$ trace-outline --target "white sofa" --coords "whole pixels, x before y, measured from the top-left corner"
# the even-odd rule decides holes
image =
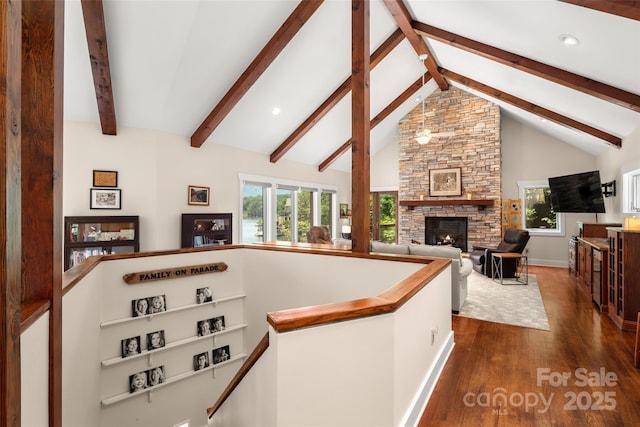
[[[437,258],[448,258],[452,260],[451,268],[452,274],[451,282],[452,308],[452,312],[457,314],[465,302],[467,295],[467,279],[473,269],[471,261],[467,258],[463,258],[461,249],[449,246],[442,246],[411,244],[394,244],[372,241],[370,247],[370,252],[422,256]],[[335,239],[334,244],[342,245],[345,244],[350,245],[352,241],[343,239]]]

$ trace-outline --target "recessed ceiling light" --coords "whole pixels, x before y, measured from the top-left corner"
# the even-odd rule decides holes
[[[559,37],[563,44],[570,46],[574,46],[579,44],[579,40],[576,37],[569,34],[563,34]]]
[[[278,107],[274,107],[272,111],[272,115],[276,116],[280,114],[281,113],[281,109]]]

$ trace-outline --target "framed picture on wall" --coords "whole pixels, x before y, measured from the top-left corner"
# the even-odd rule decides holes
[[[347,218],[348,216],[348,204],[342,203],[340,203],[339,206],[339,213],[341,218]]]
[[[118,173],[115,171],[93,170],[93,187],[117,187],[117,179]]]
[[[461,168],[449,168],[445,169],[429,169],[429,180],[430,196],[459,196],[462,194],[461,189]]]
[[[90,209],[121,209],[121,189],[90,188]]]
[[[195,186],[188,186],[188,205],[197,205],[208,206],[210,197],[209,198],[210,189],[209,187]]]

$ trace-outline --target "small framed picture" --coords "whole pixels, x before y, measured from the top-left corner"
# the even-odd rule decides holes
[[[161,348],[165,346],[165,333],[163,329],[158,331],[152,332],[147,334],[147,351],[149,351]]]
[[[198,354],[193,357],[194,370],[198,371],[199,370],[206,368],[210,366],[210,361],[208,352],[205,352]]]
[[[141,348],[140,341],[141,341],[140,336],[134,336],[121,340],[121,354],[123,358],[126,357],[139,354],[141,352]]]
[[[208,287],[204,287],[202,288],[198,288],[196,291],[196,302],[199,304],[210,302],[212,301],[212,293],[210,288]]]
[[[339,214],[341,218],[347,218],[348,216],[348,204],[339,203]]]
[[[147,371],[147,381],[148,387],[152,387],[161,384],[165,382],[165,377],[164,366],[158,366],[160,367],[153,368]]]
[[[209,198],[210,189],[209,187],[195,186],[188,186],[188,205],[194,205],[209,206]]]
[[[225,321],[224,316],[221,316],[211,319],[212,329],[213,332],[219,332],[225,329]]]
[[[461,189],[461,168],[449,168],[445,169],[429,169],[429,180],[430,196],[458,196],[462,194]]]
[[[115,171],[93,170],[93,187],[117,187],[117,181],[118,173]]]
[[[203,336],[210,335],[212,332],[211,323],[210,319],[206,319],[208,320],[202,320],[197,322],[197,335],[199,336]]]
[[[90,209],[121,209],[121,189],[113,189],[91,188],[90,191]]]
[[[212,352],[213,360],[213,365],[229,360],[230,356],[230,354],[229,345],[227,345],[222,347],[214,349]]]
[[[149,314],[164,312],[166,311],[166,295],[158,295],[152,297],[148,299],[149,301]]]
[[[132,317],[140,317],[149,314],[149,302],[147,298],[142,298],[138,299],[132,300]]]
[[[148,386],[148,380],[147,371],[142,371],[129,376],[130,392],[131,393],[146,389]]]

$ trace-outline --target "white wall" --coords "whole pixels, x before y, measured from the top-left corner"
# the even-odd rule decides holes
[[[512,118],[503,116],[501,129],[502,147],[502,198],[519,198],[518,181],[528,181],[545,180],[550,177],[583,172],[597,169],[596,157],[577,148],[549,136],[531,127],[523,125]],[[529,263],[534,264],[566,267],[568,263],[568,242],[570,237],[578,234],[577,221],[596,222],[596,214],[564,214],[564,236],[532,236],[528,244],[529,254]],[[601,222],[601,215],[597,220]]]
[[[623,138],[622,147],[619,149],[611,149],[598,157],[597,164],[601,174],[602,181],[605,182],[616,180],[617,188],[617,196],[613,197],[605,198],[605,205],[607,213],[603,217],[602,222],[623,222],[625,216],[630,216],[623,213],[623,199],[622,195],[624,190],[622,175],[625,173],[633,170],[640,169],[640,126],[636,131],[628,135]]]
[[[96,215],[140,215],[140,251],[175,249],[180,247],[180,213],[233,212],[233,239],[237,243],[239,220],[239,174],[241,173],[338,186],[338,203],[350,203],[351,183],[350,173],[328,170],[322,173],[314,166],[283,160],[274,164],[269,161],[269,155],[250,152],[208,142],[200,148],[191,148],[188,137],[155,131],[119,127],[117,136],[102,135],[99,124],[65,121],[64,129],[63,216]],[[92,170],[114,170],[118,172],[118,186],[122,191],[122,210],[90,210],[89,205],[89,190],[92,185]],[[207,207],[187,205],[187,189],[189,185],[207,186],[211,188],[211,204]]]
[[[21,336],[20,343],[21,365],[21,426],[47,426],[49,421],[48,401],[49,391],[49,311],[32,324]]]
[[[249,349],[253,348],[267,331],[266,313],[280,310],[362,298],[379,294],[411,273],[419,269],[424,265],[412,263],[387,262],[381,265],[380,261],[365,259],[328,256],[310,256],[306,254],[256,250],[250,250],[245,252],[245,264],[252,267],[246,269],[244,278],[247,295],[246,308],[247,323],[246,334],[246,342]],[[274,271],[276,265],[287,265],[286,269]]]
[[[397,141],[393,141],[385,146],[371,158],[370,167],[371,174],[370,185],[371,189],[382,188],[399,188],[399,145]]]

